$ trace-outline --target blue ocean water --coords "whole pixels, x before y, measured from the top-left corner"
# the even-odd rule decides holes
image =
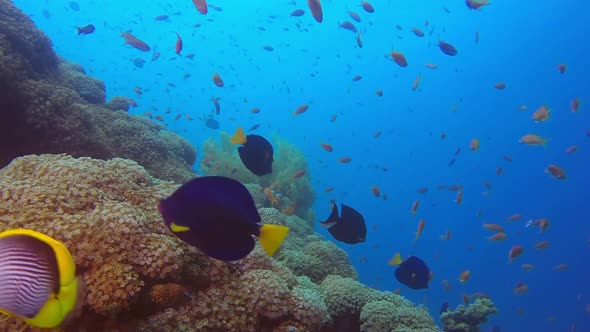
[[[189,139],[197,147],[219,131],[208,129],[199,118],[212,114],[212,97],[219,97],[221,130],[232,132],[239,126],[262,125],[256,133],[269,137],[275,132],[299,147],[306,155],[318,196],[314,208],[318,219],[328,218],[330,199],[352,206],[364,214],[369,230],[365,244],[344,245],[363,282],[383,290],[401,289],[401,294],[427,307],[435,318],[443,301],[454,307],[462,302],[462,294],[484,293],[490,296],[500,311],[483,330],[499,325],[506,331],[590,331],[590,285],[590,209],[587,189],[590,184],[590,121],[587,104],[590,99],[590,71],[587,60],[589,24],[586,19],[590,4],[574,1],[495,1],[477,11],[469,10],[463,1],[372,1],[376,12],[367,14],[357,1],[323,1],[324,20],[320,25],[311,16],[305,1],[212,1],[223,10],[210,9],[207,15],[198,14],[191,1],[76,1],[79,10],[68,1],[17,0],[17,4],[51,37],[58,55],[83,65],[90,74],[105,81],[109,97],[124,95],[137,100],[138,107],[129,112],[145,117],[145,112],[162,115],[168,127]],[[413,291],[397,283],[387,262],[398,251],[405,257],[415,254],[427,262],[434,274],[429,290]],[[363,48],[358,48],[355,34],[337,25],[350,20],[348,10],[360,13],[363,22],[355,24],[362,34]],[[149,53],[123,45],[122,31],[129,31],[153,47]],[[482,228],[483,222],[503,225],[509,238],[502,242],[488,242],[489,232]],[[530,132],[550,139],[545,146],[526,146],[517,140]],[[543,104],[552,109],[550,120],[535,124],[530,115]],[[549,164],[559,164],[568,174],[563,182],[544,172]],[[439,184],[463,186],[463,203],[454,203],[456,192],[435,189]],[[551,226],[542,234],[537,227],[525,227],[528,219],[549,218]],[[457,46],[458,55],[450,58],[438,49],[439,39]],[[389,56],[392,50],[402,51],[410,64],[405,68],[398,67]],[[508,250],[517,243],[525,248],[524,254],[508,265]],[[93,23],[97,29],[92,35],[77,36],[75,27]],[[518,296],[512,291],[519,280],[529,285],[529,292]],[[184,40],[183,58],[175,54],[176,31]],[[215,87],[210,78],[217,71],[226,83],[224,88]],[[300,104],[309,104],[309,111],[294,118],[292,113]],[[457,282],[461,272],[470,269],[471,277],[464,285]],[[370,188],[374,185],[387,195],[387,200],[374,197]],[[422,236],[414,240],[419,219],[426,220]],[[482,144],[477,152],[471,151],[468,142],[477,137]],[[578,113],[570,111],[570,102],[575,98],[582,100]],[[551,246],[541,251],[533,248],[541,240],[551,241]],[[414,216],[408,212],[414,200],[420,199],[420,208]],[[514,213],[522,213],[522,220],[510,223],[504,220]],[[320,148],[320,142],[332,143],[335,152],[329,153]],[[303,17],[289,17],[298,7],[307,11]],[[415,26],[427,34],[421,39],[411,32]],[[172,119],[178,113],[190,115],[194,120]],[[421,73],[419,88],[413,92],[412,82]],[[449,229],[453,237],[447,242],[439,238]],[[527,273],[520,266],[526,262],[536,267]],[[133,65],[136,58],[146,60],[142,69]],[[347,165],[337,162],[344,155],[353,158]],[[553,269],[557,264],[568,264],[566,272]],[[565,74],[558,73],[557,64],[567,64]],[[506,82],[505,90],[494,89],[496,82]],[[155,16],[169,14],[169,20],[156,21]],[[153,51],[161,52],[160,58],[151,63]],[[438,69],[426,69],[425,63],[437,63]],[[578,145],[575,153],[564,152],[571,145]],[[427,194],[416,193],[419,187],[429,187]],[[452,288],[445,292],[442,280],[447,280]],[[254,106],[262,109],[258,115],[250,112]],[[330,193],[322,192],[328,185],[336,188]],[[493,186],[489,192],[483,183],[484,179]],[[330,234],[318,227],[318,231],[330,239]],[[384,90],[381,98],[375,94],[376,89]],[[503,159],[503,155],[512,156],[512,163]],[[362,75],[360,82],[351,80],[356,75]],[[133,92],[141,86],[142,96]]]

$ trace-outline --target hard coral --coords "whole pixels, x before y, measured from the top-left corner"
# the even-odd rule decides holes
[[[347,253],[331,242],[323,240],[315,235],[305,237],[305,241],[298,241],[296,237],[287,240],[284,249],[281,249],[277,255],[277,259],[291,269],[295,274],[308,276],[313,282],[320,283],[329,275],[337,275],[354,279],[358,279],[358,274],[354,268],[350,263]],[[305,245],[302,251],[297,245]]]
[[[102,104],[104,100],[104,84],[100,81],[85,75],[82,66],[62,61],[61,66],[48,39],[11,1],[0,0],[0,105],[0,167],[5,166],[14,158],[28,154],[65,153],[78,157],[83,156],[104,159],[118,157],[134,159],[158,177],[183,183],[194,177],[191,167],[196,158],[196,151],[186,140],[160,126],[150,126],[133,116],[120,112],[113,112]],[[110,125],[118,125],[115,129]]]
[[[433,320],[429,315],[426,309],[422,307],[399,305],[386,301],[372,301],[364,305],[361,311],[360,317],[361,325],[361,331],[366,332],[408,331],[425,332],[435,332],[440,331],[436,326]]]
[[[493,302],[488,298],[482,298],[467,306],[461,305],[458,306],[455,311],[448,311],[441,314],[440,318],[444,326],[444,330],[447,332],[477,332],[481,331],[479,326],[487,321],[489,316],[498,312]]]
[[[88,288],[88,292],[86,298],[86,302],[94,312],[104,316],[114,316],[124,310],[128,309],[134,303],[144,284],[137,272],[135,272],[132,266],[115,262],[100,266],[97,270],[85,274],[84,279],[85,284]]]
[[[63,84],[77,92],[82,98],[91,103],[96,104],[101,104],[105,102],[106,95],[104,82],[102,81],[86,75],[82,67],[75,64],[71,64],[64,60],[59,66],[61,75],[60,79]]]
[[[0,171],[0,230],[22,227],[43,232],[65,243],[73,254],[79,271],[88,282],[89,304],[92,311],[109,316],[129,307],[143,283],[142,279],[179,279],[184,265],[184,256],[190,253],[178,239],[171,235],[161,220],[156,207],[159,199],[171,193],[177,187],[173,183],[160,181],[153,178],[140,166],[129,160],[118,159],[106,161],[85,158],[75,159],[64,154],[20,157]],[[129,287],[120,287],[123,282],[132,282]]]

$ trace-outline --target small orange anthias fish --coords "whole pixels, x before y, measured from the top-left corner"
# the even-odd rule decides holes
[[[521,267],[524,271],[530,271],[534,269],[534,266],[532,264],[524,263],[526,264],[522,264]]]
[[[567,175],[563,169],[559,166],[554,164],[551,164],[547,166],[546,171],[548,173],[555,178],[561,180],[565,180],[567,179]]]
[[[478,150],[480,146],[480,142],[478,138],[473,138],[470,143],[469,146],[472,151],[478,151]]]
[[[503,232],[504,230],[502,226],[498,224],[495,224],[485,223],[481,226],[487,230],[494,232]]]
[[[566,64],[560,63],[562,64],[558,64],[557,68],[560,73],[563,74],[565,73],[567,66],[566,68]]]
[[[378,89],[377,91],[376,89],[376,94],[378,97],[382,97],[384,93],[383,92],[382,90]]]
[[[542,233],[546,231],[550,225],[550,221],[546,218],[539,218],[541,219],[533,220],[529,221],[526,226],[528,227],[531,226],[538,226],[541,232]]]
[[[180,56],[181,56],[181,52],[183,47],[183,43],[181,38],[179,34],[176,31],[177,39],[175,46],[175,53]]]
[[[374,12],[374,8],[372,4],[366,1],[362,1],[361,4],[361,5],[365,11],[369,13],[373,13]]]
[[[577,151],[577,145],[571,145],[573,146],[569,146],[565,151],[566,153],[571,154]]]
[[[325,193],[328,193],[333,191],[334,189],[334,187],[329,186],[331,187],[326,187],[324,190]]]
[[[295,172],[293,176],[293,179],[298,179],[302,177],[304,174],[305,176],[306,171],[304,170],[299,170]]]
[[[313,17],[320,24],[323,20],[323,11],[322,6],[320,0],[307,0],[307,2]]]
[[[507,239],[508,237],[506,233],[502,232],[499,232],[489,237],[488,236],[488,240],[493,241],[503,241]]]
[[[545,105],[541,105],[532,115],[532,119],[536,122],[543,122],[549,119],[551,110]]]
[[[421,235],[425,226],[425,222],[424,219],[420,219],[419,224],[418,222],[418,227],[415,236],[416,241]]]
[[[519,142],[529,145],[545,145],[547,142],[547,140],[538,135],[534,134],[526,134],[519,139]]]
[[[482,7],[490,4],[489,1],[490,0],[466,0],[466,4],[469,9],[473,9],[478,10]]]
[[[458,190],[456,195],[455,202],[456,204],[460,204],[462,203],[463,195],[463,190],[462,188]]]
[[[420,200],[415,200],[412,205],[411,207],[410,214],[413,215],[416,213],[419,207],[420,202],[418,201]]]
[[[448,228],[446,232],[447,233],[440,235],[440,239],[443,241],[450,241],[451,239],[451,232]]]
[[[381,193],[379,187],[378,187],[374,185],[373,186],[372,184],[371,189],[373,196],[378,198],[381,197]]]
[[[224,85],[224,83],[222,79],[218,73],[214,73],[212,77],[212,80],[214,84],[218,87],[223,87]]]
[[[324,142],[320,143],[321,147],[326,151],[329,152],[333,152],[333,148],[331,144],[327,143],[322,143]]]
[[[534,247],[538,250],[543,249],[545,249],[549,247],[550,246],[550,242],[545,240],[546,241],[543,241],[536,243]]]
[[[574,98],[571,103],[570,106],[572,112],[577,112],[579,110],[580,104],[581,103],[579,98]]]
[[[504,82],[498,82],[494,84],[494,88],[499,89],[497,90],[502,90],[506,88],[506,83]]]
[[[132,35],[132,34],[127,32],[124,32],[119,35],[125,39],[125,40],[124,44],[128,44],[137,49],[146,52],[151,50],[151,49],[148,44]]]
[[[299,106],[298,106],[296,110],[295,110],[293,114],[296,116],[300,114],[304,113],[308,110],[309,106],[307,104],[303,104]]]
[[[397,51],[392,51],[391,53],[391,57],[393,61],[401,67],[407,67],[408,65],[408,63],[405,57],[401,52]]]
[[[524,249],[522,246],[518,245],[514,245],[510,250],[508,255],[509,257],[509,263],[510,263],[515,259],[523,254],[524,250]]]
[[[204,15],[207,14],[208,10],[208,6],[207,5],[206,0],[193,0],[193,3],[199,12]]]
[[[466,270],[462,272],[459,277],[459,282],[464,283],[468,281],[470,277],[470,270]]]
[[[412,90],[415,91],[416,91],[419,86],[421,79],[422,75],[420,72],[413,82],[412,86]]]
[[[382,132],[383,131],[379,130],[377,131],[373,134],[373,138],[377,138],[381,136]]]
[[[520,281],[518,281],[514,289],[514,293],[518,295],[519,295],[523,294],[527,292],[529,288],[528,287],[524,282]]]
[[[520,213],[515,213],[510,216],[506,218],[507,223],[508,222],[512,222],[516,221],[521,220],[522,216]]]
[[[351,162],[352,158],[350,157],[343,157],[339,159],[339,162],[345,164]]]

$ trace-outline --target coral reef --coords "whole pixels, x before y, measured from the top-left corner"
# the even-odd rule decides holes
[[[444,326],[444,331],[449,332],[477,332],[481,331],[479,326],[487,321],[489,316],[497,313],[497,310],[493,302],[488,298],[481,298],[470,304],[468,306],[460,305],[453,311],[448,311],[441,314],[440,318]]]
[[[16,159],[0,171],[0,231],[20,227],[41,231],[61,241],[70,248],[85,286],[83,312],[71,324],[55,331],[323,331],[377,331],[373,326],[391,326],[427,332],[436,330],[426,312],[396,294],[371,289],[350,278],[339,276],[333,273],[356,275],[345,253],[336,246],[314,235],[310,224],[295,216],[286,216],[271,208],[260,208],[264,222],[288,225],[292,230],[285,247],[276,258],[269,257],[258,244],[250,255],[236,262],[225,262],[211,259],[178,239],[166,228],[157,210],[157,202],[175,190],[179,185],[151,177],[144,168],[132,161],[118,158],[108,161],[74,157],[63,155],[26,156]],[[298,252],[315,263],[303,269],[291,268],[288,256]],[[17,329],[19,324],[13,319],[0,321],[0,330]],[[395,323],[384,321],[395,316]]]
[[[273,173],[262,177],[256,176],[243,166],[238,154],[236,146],[230,143],[231,135],[225,132],[221,132],[219,141],[213,138],[208,139],[203,146],[203,155],[200,165],[200,171],[205,175],[219,175],[233,178],[244,183],[254,183],[261,186],[267,199],[264,203],[264,207],[273,207],[279,209],[283,214],[290,215],[295,214],[305,220],[313,220],[314,216],[311,207],[316,197],[311,181],[306,160],[302,152],[286,141],[278,137],[272,137],[271,142],[274,147]],[[300,170],[306,171],[302,177],[294,179],[294,174]]]
[[[16,157],[30,154],[59,153],[103,159],[118,157],[135,160],[159,178],[181,182],[187,181],[195,176],[190,167],[196,161],[196,151],[186,140],[160,126],[122,112],[113,112],[113,108],[126,111],[132,101],[117,97],[105,105],[105,87],[102,81],[86,76],[82,67],[59,59],[52,49],[50,40],[35,27],[31,20],[13,5],[12,1],[0,0],[0,105],[0,168]]]

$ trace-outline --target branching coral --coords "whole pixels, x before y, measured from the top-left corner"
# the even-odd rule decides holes
[[[302,152],[288,142],[277,137],[273,137],[271,141],[274,147],[274,152],[273,174],[261,177],[256,176],[244,167],[237,152],[237,147],[230,143],[230,134],[223,132],[220,136],[220,142],[211,137],[203,145],[204,154],[200,166],[201,172],[206,175],[220,175],[230,177],[245,183],[256,183],[262,187],[268,199],[266,207],[273,207],[279,209],[285,214],[296,214],[306,220],[313,220],[313,215],[311,207],[315,199],[315,192],[312,186],[306,159]],[[299,170],[305,170],[306,174],[296,180],[293,176]]]
[[[475,302],[467,306],[461,305],[458,306],[455,311],[449,311],[442,313],[440,317],[444,326],[444,330],[448,332],[477,332],[481,331],[479,326],[487,321],[489,316],[497,313],[497,310],[493,302],[488,298],[482,298],[475,301]]]

